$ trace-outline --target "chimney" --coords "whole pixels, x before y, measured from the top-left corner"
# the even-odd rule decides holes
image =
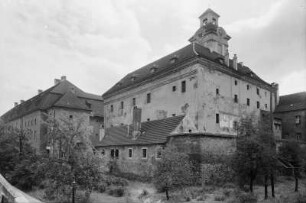
[[[14,107],[18,106],[18,102],[14,102]]]
[[[225,62],[226,66],[230,67],[229,66],[229,53],[227,49],[226,51],[225,58]]]
[[[38,94],[41,94],[43,91],[44,90],[38,89]]]
[[[66,76],[61,76],[61,81],[65,81],[66,80]]]
[[[20,100],[20,104],[24,103],[24,100]]]
[[[237,61],[238,59],[236,54],[234,54],[233,61],[233,67],[236,71],[237,69]]]
[[[137,139],[137,136],[140,135],[141,125],[141,116],[142,110],[140,108],[134,107],[133,112],[133,138],[136,139]]]
[[[54,79],[54,85],[56,85],[60,83],[60,80],[58,79]]]

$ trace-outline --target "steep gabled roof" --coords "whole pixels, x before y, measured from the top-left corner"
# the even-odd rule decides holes
[[[22,103],[13,108],[0,117],[6,122],[13,120],[38,110],[46,110],[52,107],[58,107],[76,109],[83,110],[92,111],[94,115],[103,115],[103,101],[101,96],[90,94],[83,91],[73,84],[66,80],[62,80],[62,81],[41,93]]]
[[[180,66],[194,58],[202,58],[207,59],[213,62],[226,67],[229,70],[234,73],[251,78],[265,84],[268,84],[260,78],[249,68],[238,63],[238,70],[234,70],[232,60],[230,60],[230,67],[227,67],[220,59],[224,60],[224,56],[221,55],[215,52],[211,52],[208,48],[196,43],[190,44],[172,53],[149,64],[128,74],[101,96],[106,99],[121,90],[136,87],[146,82],[154,81],[159,78],[167,76],[169,74]]]
[[[280,95],[280,100],[278,105],[275,110],[276,113],[286,112],[291,111],[302,110],[306,110],[306,92],[299,92],[301,93],[297,93],[281,96]]]
[[[185,116],[174,116],[176,117],[171,117],[164,119],[145,122],[141,122],[141,134],[135,139],[133,139],[133,129],[132,125],[128,126],[123,126],[113,127],[106,129],[105,136],[101,142],[96,143],[96,147],[116,146],[135,145],[161,144],[166,143],[167,139],[171,132],[175,130],[175,129],[180,123]]]

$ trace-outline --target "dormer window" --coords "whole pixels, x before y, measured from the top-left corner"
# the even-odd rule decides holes
[[[171,65],[172,64],[176,62],[178,58],[177,54],[176,56],[175,54],[170,60]]]
[[[157,71],[157,67],[158,66],[154,65],[153,66],[150,70],[151,73],[155,73]]]

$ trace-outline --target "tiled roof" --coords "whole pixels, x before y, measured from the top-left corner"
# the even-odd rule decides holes
[[[276,108],[275,112],[277,113],[291,111],[302,110],[306,110],[306,92],[299,92],[301,93],[297,93],[288,95],[280,96],[280,100],[278,105]]]
[[[61,107],[77,109],[92,111],[94,115],[103,115],[103,101],[101,96],[89,94],[83,91],[68,81],[64,80],[41,93],[24,102],[13,108],[0,117],[7,122],[13,120],[30,113],[39,110],[46,110],[54,106]]]
[[[96,144],[96,147],[116,146],[133,145],[139,145],[158,144],[162,144],[166,142],[169,135],[177,127],[184,117],[185,116],[177,116],[171,117],[165,119],[159,120],[150,121],[141,123],[141,135],[138,136],[137,139],[133,139],[133,129],[132,125],[128,126],[123,126],[113,127],[106,129],[105,136],[102,141]]]
[[[224,56],[221,55],[215,52],[212,52],[207,48],[201,45],[194,43],[195,44],[190,44],[178,50],[145,66],[135,71],[128,74],[116,84],[103,94],[102,98],[107,98],[116,92],[128,88],[132,88],[140,85],[146,82],[150,82],[162,77],[166,76],[176,69],[185,62],[197,57],[204,58],[224,66],[234,73],[251,78],[263,83],[268,84],[260,78],[247,67],[240,64],[238,64],[238,70],[234,70],[232,60],[230,60],[230,67],[228,68],[220,59],[224,60]],[[153,73],[153,68],[155,70]],[[175,60],[175,62],[172,61]]]

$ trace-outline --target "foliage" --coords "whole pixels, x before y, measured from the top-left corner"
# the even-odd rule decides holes
[[[125,191],[123,187],[120,187],[116,186],[114,187],[110,187],[112,188],[108,189],[107,193],[112,196],[117,197],[122,197],[124,195]]]
[[[171,146],[170,146],[166,148],[165,149],[160,162],[158,162],[156,171],[154,175],[154,183],[159,191],[165,191],[167,195],[168,193],[168,189],[177,187],[182,186],[190,185],[192,180],[192,170],[188,155],[184,153],[178,152],[176,148]],[[168,199],[168,194],[167,197]]]

